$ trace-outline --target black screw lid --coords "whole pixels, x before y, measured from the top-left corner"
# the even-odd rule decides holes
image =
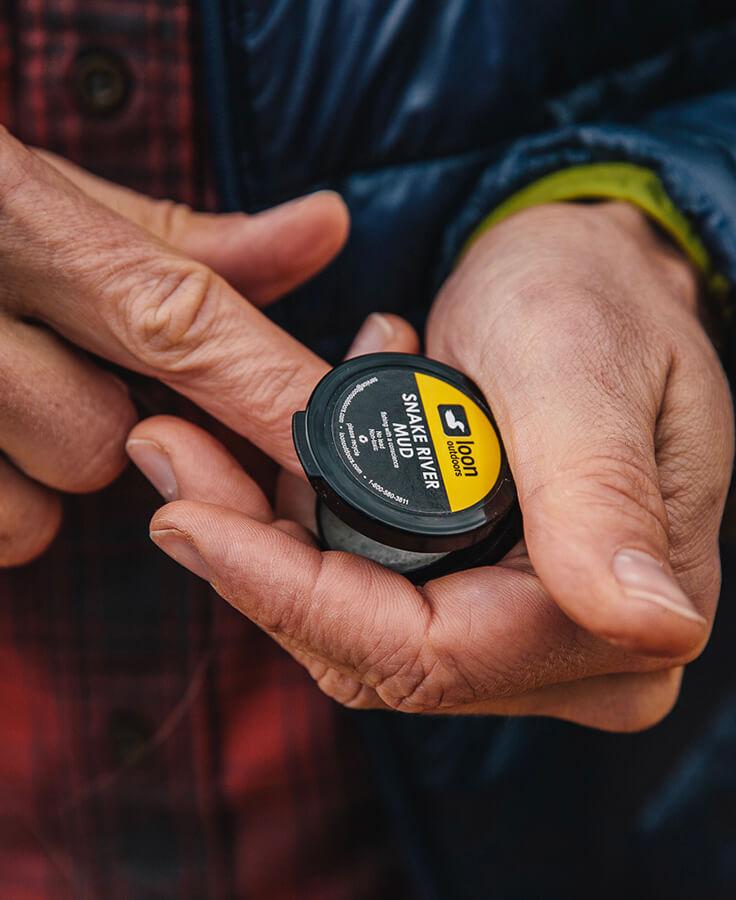
[[[293,415],[293,435],[297,454],[315,490],[333,513],[359,532],[379,542],[402,549],[430,553],[463,549],[485,539],[517,509],[515,488],[493,417],[479,389],[463,373],[433,360],[408,354],[382,353],[357,357],[334,368],[316,387],[304,411]]]

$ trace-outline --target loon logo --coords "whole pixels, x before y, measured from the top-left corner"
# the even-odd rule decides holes
[[[444,433],[449,436],[460,436],[467,437],[471,435],[465,410],[462,405],[439,405],[438,410],[442,422]]]

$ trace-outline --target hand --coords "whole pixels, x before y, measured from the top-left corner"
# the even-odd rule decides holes
[[[154,201],[105,182],[49,154],[28,150],[0,129],[0,446],[6,458],[0,458],[0,566],[18,565],[41,553],[60,526],[60,491],[83,492],[99,489],[115,478],[125,464],[124,442],[136,416],[125,386],[80,349],[162,381],[188,397],[289,467],[297,468],[286,425],[292,408],[307,396],[309,388],[328,366],[271,323],[237,292],[244,291],[255,305],[266,304],[321,269],[343,245],[349,223],[345,207],[337,195],[325,191],[253,216],[196,214],[172,202]]]
[[[613,730],[637,730],[657,722],[676,702],[683,665],[702,651],[712,622],[719,588],[718,529],[732,462],[732,412],[723,372],[697,318],[697,279],[685,261],[660,240],[637,211],[621,204],[551,206],[522,212],[483,235],[466,256],[434,305],[427,333],[428,352],[475,376],[496,413],[520,494],[527,538],[501,564],[446,576],[417,589],[396,574],[347,553],[319,552],[299,525],[275,518],[241,471],[202,435],[168,436],[166,448],[181,488],[180,501],[164,507],[152,520],[152,537],[167,553],[210,581],[220,594],[267,631],[307,667],[324,691],[346,705],[439,713],[542,714]],[[206,486],[198,485],[192,449],[210,460]]]

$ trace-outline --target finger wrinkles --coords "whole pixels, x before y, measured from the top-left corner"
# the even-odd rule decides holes
[[[678,455],[671,461],[665,456],[660,468],[662,487],[662,494],[667,511],[670,525],[670,540],[673,551],[692,541],[698,544],[716,540],[720,527],[728,485],[718,478],[709,483],[700,465],[691,466],[685,454]],[[682,470],[678,467],[681,460]]]
[[[166,383],[185,394],[235,430],[248,436],[272,457],[296,472],[302,471],[295,457],[290,425],[292,413],[306,401],[319,378],[328,368],[314,357],[308,359],[309,366],[297,363],[288,346],[281,355],[268,341],[264,341],[262,327],[271,323],[250,323],[247,310],[243,311],[229,319],[230,334],[210,341],[207,348],[211,356],[196,379],[181,368],[164,376]]]
[[[438,708],[445,702],[446,688],[452,684],[443,669],[441,661],[430,648],[423,646],[412,633],[399,642],[387,640],[385,635],[371,647],[366,647],[360,659],[356,660],[356,670],[386,704],[393,709],[408,712],[430,711]]]
[[[262,316],[205,265],[185,259],[154,236],[90,198],[36,155],[17,147],[18,158],[33,171],[21,190],[13,192],[12,214],[0,216],[3,244],[10,248],[2,290],[5,308],[44,322],[73,343],[119,365],[161,379],[244,436],[250,437],[280,463],[296,471],[298,465],[290,437],[290,413],[301,407],[328,366]],[[187,210],[165,206],[158,208],[170,233],[186,226]],[[0,170],[14,173],[20,165],[16,162]]]
[[[717,538],[713,538],[709,543],[699,547],[692,544],[686,548],[680,547],[674,549],[671,555],[672,566],[682,587],[691,598],[697,607],[712,625],[720,595],[721,585],[721,570],[719,548]],[[696,647],[689,653],[682,657],[681,661],[690,662],[699,656],[705,647],[709,635],[705,635],[702,645]]]
[[[375,691],[355,678],[321,662],[313,663],[307,663],[301,660],[322,692],[346,708],[355,709],[365,709],[386,708],[385,704],[380,700]]]
[[[428,675],[428,668],[434,665],[430,651],[423,647],[421,620],[429,616],[419,596],[403,579],[364,560],[339,552],[321,554],[318,570],[311,572],[286,612],[273,625],[309,646],[320,656],[332,660],[333,664],[352,673],[380,696],[383,702],[395,709],[407,709],[407,697],[413,709],[432,708],[442,700],[443,682]],[[345,584],[350,584],[349,596],[345,596]]]
[[[533,472],[533,462],[527,460],[527,475],[519,478],[520,498],[525,519],[525,534],[529,540],[530,530],[539,525],[544,529],[565,528],[565,522],[535,522],[536,518],[559,514],[563,516],[569,510],[595,510],[602,516],[634,516],[653,528],[666,544],[669,525],[666,510],[662,501],[656,470],[645,456],[624,442],[617,450],[614,440],[605,441],[605,452],[592,450],[580,460],[566,460],[551,471]]]
[[[249,416],[267,432],[273,436],[272,440],[282,443],[282,453],[291,452],[292,441],[289,427],[283,425],[290,422],[293,409],[289,407],[292,397],[302,396],[307,399],[314,386],[312,379],[306,379],[290,358],[280,360],[271,356],[265,357],[261,351],[250,342],[243,344],[244,355],[249,361],[247,376],[237,380],[237,366],[242,365],[243,359],[233,361],[234,368],[233,378],[228,380],[233,389],[238,389],[239,396],[231,398],[243,405],[243,392],[247,391]]]
[[[426,584],[424,591],[434,610],[430,628],[422,643],[442,663],[437,672],[445,674],[448,686],[444,703],[454,705],[472,702],[476,699],[508,697],[552,681],[558,681],[609,663],[598,660],[598,645],[568,620],[545,594],[537,578],[515,570],[494,569],[473,571],[472,582],[468,573],[460,573]]]
[[[373,687],[377,694],[385,704],[396,711],[408,713],[433,713],[445,708],[457,705],[462,701],[454,699],[456,694],[461,694],[453,688],[450,694],[446,689],[451,683],[439,660],[435,657],[420,652],[395,674],[382,679]]]
[[[217,562],[212,584],[225,599],[265,630],[277,636],[295,640],[307,646],[312,645],[312,635],[307,633],[306,618],[320,577],[321,559],[317,550],[299,541],[252,522],[227,509],[212,506],[208,521],[216,526],[220,516],[237,523],[236,537],[216,529],[210,539],[217,551]],[[184,504],[180,501],[166,507],[154,520],[156,529],[165,528],[170,517]],[[279,546],[280,541],[286,542],[291,557],[286,565],[284,558],[284,546]],[[174,526],[187,534],[186,525],[182,523]],[[275,535],[281,539],[268,541],[267,535]],[[293,579],[293,571],[298,572],[299,578]]]
[[[332,658],[348,666],[368,680],[375,669],[396,655],[402,648],[416,632],[409,630],[403,641],[386,630],[386,624],[391,621],[397,603],[406,602],[405,594],[413,595],[414,591],[399,577],[362,558],[338,551],[328,551],[321,554],[317,576],[311,587],[311,600],[306,608],[306,624],[308,633],[316,638],[315,644]],[[407,603],[406,617],[412,622],[417,607]],[[345,585],[350,585],[349,596],[345,592]],[[395,588],[400,586],[400,593],[396,595]]]
[[[205,267],[198,264],[164,258],[151,264],[127,284],[117,284],[118,305],[110,309],[110,313],[118,322],[117,332],[123,335],[124,343],[135,358],[153,373],[194,374],[206,362],[201,352],[204,344],[212,337],[216,318],[215,276]]]
[[[657,458],[661,487],[670,522],[671,561],[686,590],[706,614],[713,615],[720,587],[720,568],[718,538],[733,465],[733,410],[727,384],[721,368],[710,354],[704,358],[698,353],[691,351],[678,354],[673,364],[657,429]]]

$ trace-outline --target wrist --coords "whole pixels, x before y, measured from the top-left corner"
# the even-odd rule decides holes
[[[635,242],[647,252],[653,270],[670,289],[673,297],[694,315],[699,316],[702,311],[701,299],[703,294],[702,271],[674,240],[670,234],[662,229],[655,221],[638,207],[626,201],[612,200],[595,203],[593,208],[613,225],[625,230]]]
[[[610,201],[595,203],[544,203],[515,213],[479,235],[443,287],[433,307],[428,330],[428,350],[453,363],[452,353],[470,359],[483,355],[490,331],[507,330],[510,336],[526,332],[530,321],[544,322],[551,337],[560,327],[591,331],[596,319],[608,317],[617,308],[637,330],[636,322],[671,323],[674,311],[678,320],[697,316],[701,278],[695,266],[666,240],[639,209],[625,202]]]
[[[466,241],[460,257],[471,248],[485,232],[496,227],[505,220],[533,207],[563,203],[568,204],[599,201],[622,202],[641,211],[661,240],[666,244],[665,234],[672,245],[677,247],[699,274],[699,304],[695,303],[701,321],[710,333],[716,346],[723,350],[732,326],[731,293],[728,281],[718,269],[695,225],[678,207],[669,195],[667,188],[655,170],[628,162],[611,161],[570,166],[554,171],[522,187],[489,212]],[[675,274],[676,283],[682,280],[682,276]]]

